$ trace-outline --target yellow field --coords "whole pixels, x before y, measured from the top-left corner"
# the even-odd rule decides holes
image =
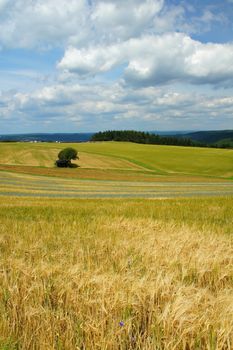
[[[71,145],[80,151],[79,169],[60,169],[53,167],[58,151],[67,145],[51,144],[13,144],[0,144],[0,350],[206,350],[233,350],[233,212],[232,151],[184,148],[160,146],[106,143]]]
[[[19,144],[15,143],[5,144],[0,144],[0,148],[1,164],[12,165],[22,165],[38,167],[38,166],[49,167],[49,168],[54,167],[54,163],[57,158],[57,156],[59,149],[56,145],[52,144],[49,148],[43,145]],[[134,170],[143,169],[142,167],[127,160],[121,158],[117,159],[110,156],[100,155],[94,155],[87,153],[83,152],[79,152],[80,161],[73,161],[74,165],[76,163],[79,167],[84,168],[117,169]]]
[[[0,247],[1,251],[0,262],[0,350],[63,349],[141,349],[146,350],[169,349],[224,349],[231,350],[233,346],[233,265],[232,234],[233,198],[162,200],[91,200],[23,199],[13,198],[0,199]]]

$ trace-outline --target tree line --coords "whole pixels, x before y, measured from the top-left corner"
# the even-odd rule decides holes
[[[190,146],[195,147],[193,146],[201,147],[205,146],[204,144],[194,141],[189,138],[181,138],[173,136],[162,136],[153,134],[148,132],[144,132],[131,130],[124,130],[120,131],[114,130],[107,130],[109,131],[100,132],[96,133],[92,136],[91,141],[118,141],[131,142],[145,144],[167,145],[182,146]]]

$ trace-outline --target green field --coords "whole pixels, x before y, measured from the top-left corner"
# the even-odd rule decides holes
[[[0,143],[0,164],[37,166],[40,167],[53,167],[54,162],[60,149],[70,146],[76,148],[80,153],[80,165],[81,169],[109,169],[144,172],[151,172],[159,175],[184,175],[201,176],[222,177],[226,178],[233,177],[233,150],[228,150],[204,148],[181,147],[149,145],[144,145],[129,143],[105,142],[97,143],[61,144],[41,143],[36,144],[32,143]]]
[[[167,198],[194,196],[233,195],[233,182],[229,180],[233,177],[233,150],[227,150],[149,145],[142,145],[130,143],[102,142],[98,143],[63,144],[49,143],[0,143],[0,196],[12,195],[23,196],[91,198]],[[80,158],[77,162],[79,168],[67,169],[58,169],[54,165],[59,150],[68,146],[71,146],[78,150]]]

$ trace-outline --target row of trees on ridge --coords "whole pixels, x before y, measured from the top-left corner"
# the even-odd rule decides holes
[[[119,141],[132,142],[144,144],[170,145],[181,146],[204,146],[201,144],[188,138],[182,138],[171,136],[162,136],[153,134],[148,132],[144,132],[131,130],[124,130],[120,131],[112,130],[108,130],[110,131],[98,132],[92,136],[91,141]]]

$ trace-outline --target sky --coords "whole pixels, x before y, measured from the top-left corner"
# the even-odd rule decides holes
[[[68,0],[0,0],[0,134],[40,132],[93,132],[114,129],[128,129],[152,131],[233,129],[233,0]]]

